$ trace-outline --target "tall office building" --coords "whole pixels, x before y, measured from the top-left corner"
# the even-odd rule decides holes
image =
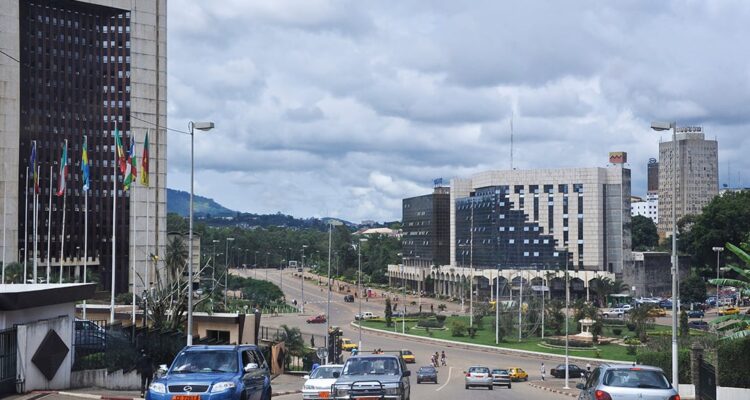
[[[647,189],[648,193],[658,193],[659,187],[659,162],[654,158],[650,158],[647,165]]]
[[[467,264],[472,252],[476,268],[552,268],[565,264],[564,249],[569,250],[571,263],[570,268],[621,273],[624,266],[631,261],[630,208],[630,170],[616,164],[606,168],[591,168],[491,171],[479,173],[467,179],[460,178],[451,180],[451,260],[453,265]],[[470,213],[473,204],[474,210],[473,218]]]
[[[402,199],[402,247],[404,264],[420,266],[445,265],[449,264],[450,250],[449,244],[450,238],[450,187],[436,186],[432,194]]]
[[[676,221],[687,215],[701,214],[702,210],[718,193],[718,144],[716,140],[706,140],[702,127],[683,127],[677,129],[677,135],[676,172],[673,163],[673,141],[661,142],[659,146],[659,218],[658,229],[661,234],[669,236],[673,230],[671,214],[676,176]]]
[[[85,193],[82,189],[81,157],[84,135],[87,139],[90,167],[90,190],[88,194],[88,263],[106,289],[110,287],[112,268],[113,197],[117,198],[115,233],[116,291],[127,292],[132,284],[139,294],[144,288],[144,273],[150,254],[163,256],[166,243],[166,20],[166,0],[1,0],[0,5],[0,47],[6,55],[0,54],[0,154],[3,166],[0,181],[7,203],[1,205],[7,238],[2,249],[7,262],[28,260],[29,276],[36,257],[40,281],[46,278],[48,258],[55,276],[62,268],[64,280],[81,281],[84,249],[84,215]],[[129,191],[123,190],[123,175],[117,171],[117,189],[113,191],[115,147],[114,130],[119,130],[126,148],[135,140],[139,161],[147,129],[150,143],[149,188],[135,182]],[[29,159],[34,142],[36,146],[39,183],[37,251],[33,249],[33,184],[26,182]],[[50,185],[57,193],[61,154],[66,142],[69,164],[65,197],[50,196]],[[138,277],[132,280],[133,264]],[[52,218],[48,220],[50,202]]]

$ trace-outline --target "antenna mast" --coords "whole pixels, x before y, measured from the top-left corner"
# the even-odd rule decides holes
[[[514,114],[512,111],[510,122],[510,170],[513,170],[513,158],[514,154],[513,147],[514,142],[513,139],[514,139],[513,132],[513,122]]]

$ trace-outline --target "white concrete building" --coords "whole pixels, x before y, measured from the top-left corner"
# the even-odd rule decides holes
[[[658,193],[648,193],[646,199],[642,199],[641,201],[633,202],[631,204],[631,216],[640,215],[649,218],[657,225],[659,221],[658,204]]]

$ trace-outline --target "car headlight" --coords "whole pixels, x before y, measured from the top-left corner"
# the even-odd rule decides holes
[[[385,388],[385,395],[399,395],[400,393],[400,387],[396,386],[397,387],[393,387]]]
[[[211,392],[219,392],[235,388],[235,383],[230,381],[225,381],[227,382],[221,382],[215,383],[212,387]]]
[[[153,383],[149,386],[149,390],[150,390],[156,393],[166,393],[166,388],[164,384],[156,382],[157,383]]]
[[[347,385],[345,386],[334,386],[333,389],[333,393],[335,397],[347,397],[349,394],[349,389],[351,388]]]

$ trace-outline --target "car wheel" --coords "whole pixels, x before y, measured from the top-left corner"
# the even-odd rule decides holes
[[[528,381],[528,376],[524,378],[524,381]]]
[[[507,387],[509,389],[511,389],[511,384],[508,384]]]
[[[493,390],[494,388],[494,386],[493,385],[489,385],[488,388],[489,390]]]
[[[469,389],[469,385],[465,385],[465,389],[468,390]]]

